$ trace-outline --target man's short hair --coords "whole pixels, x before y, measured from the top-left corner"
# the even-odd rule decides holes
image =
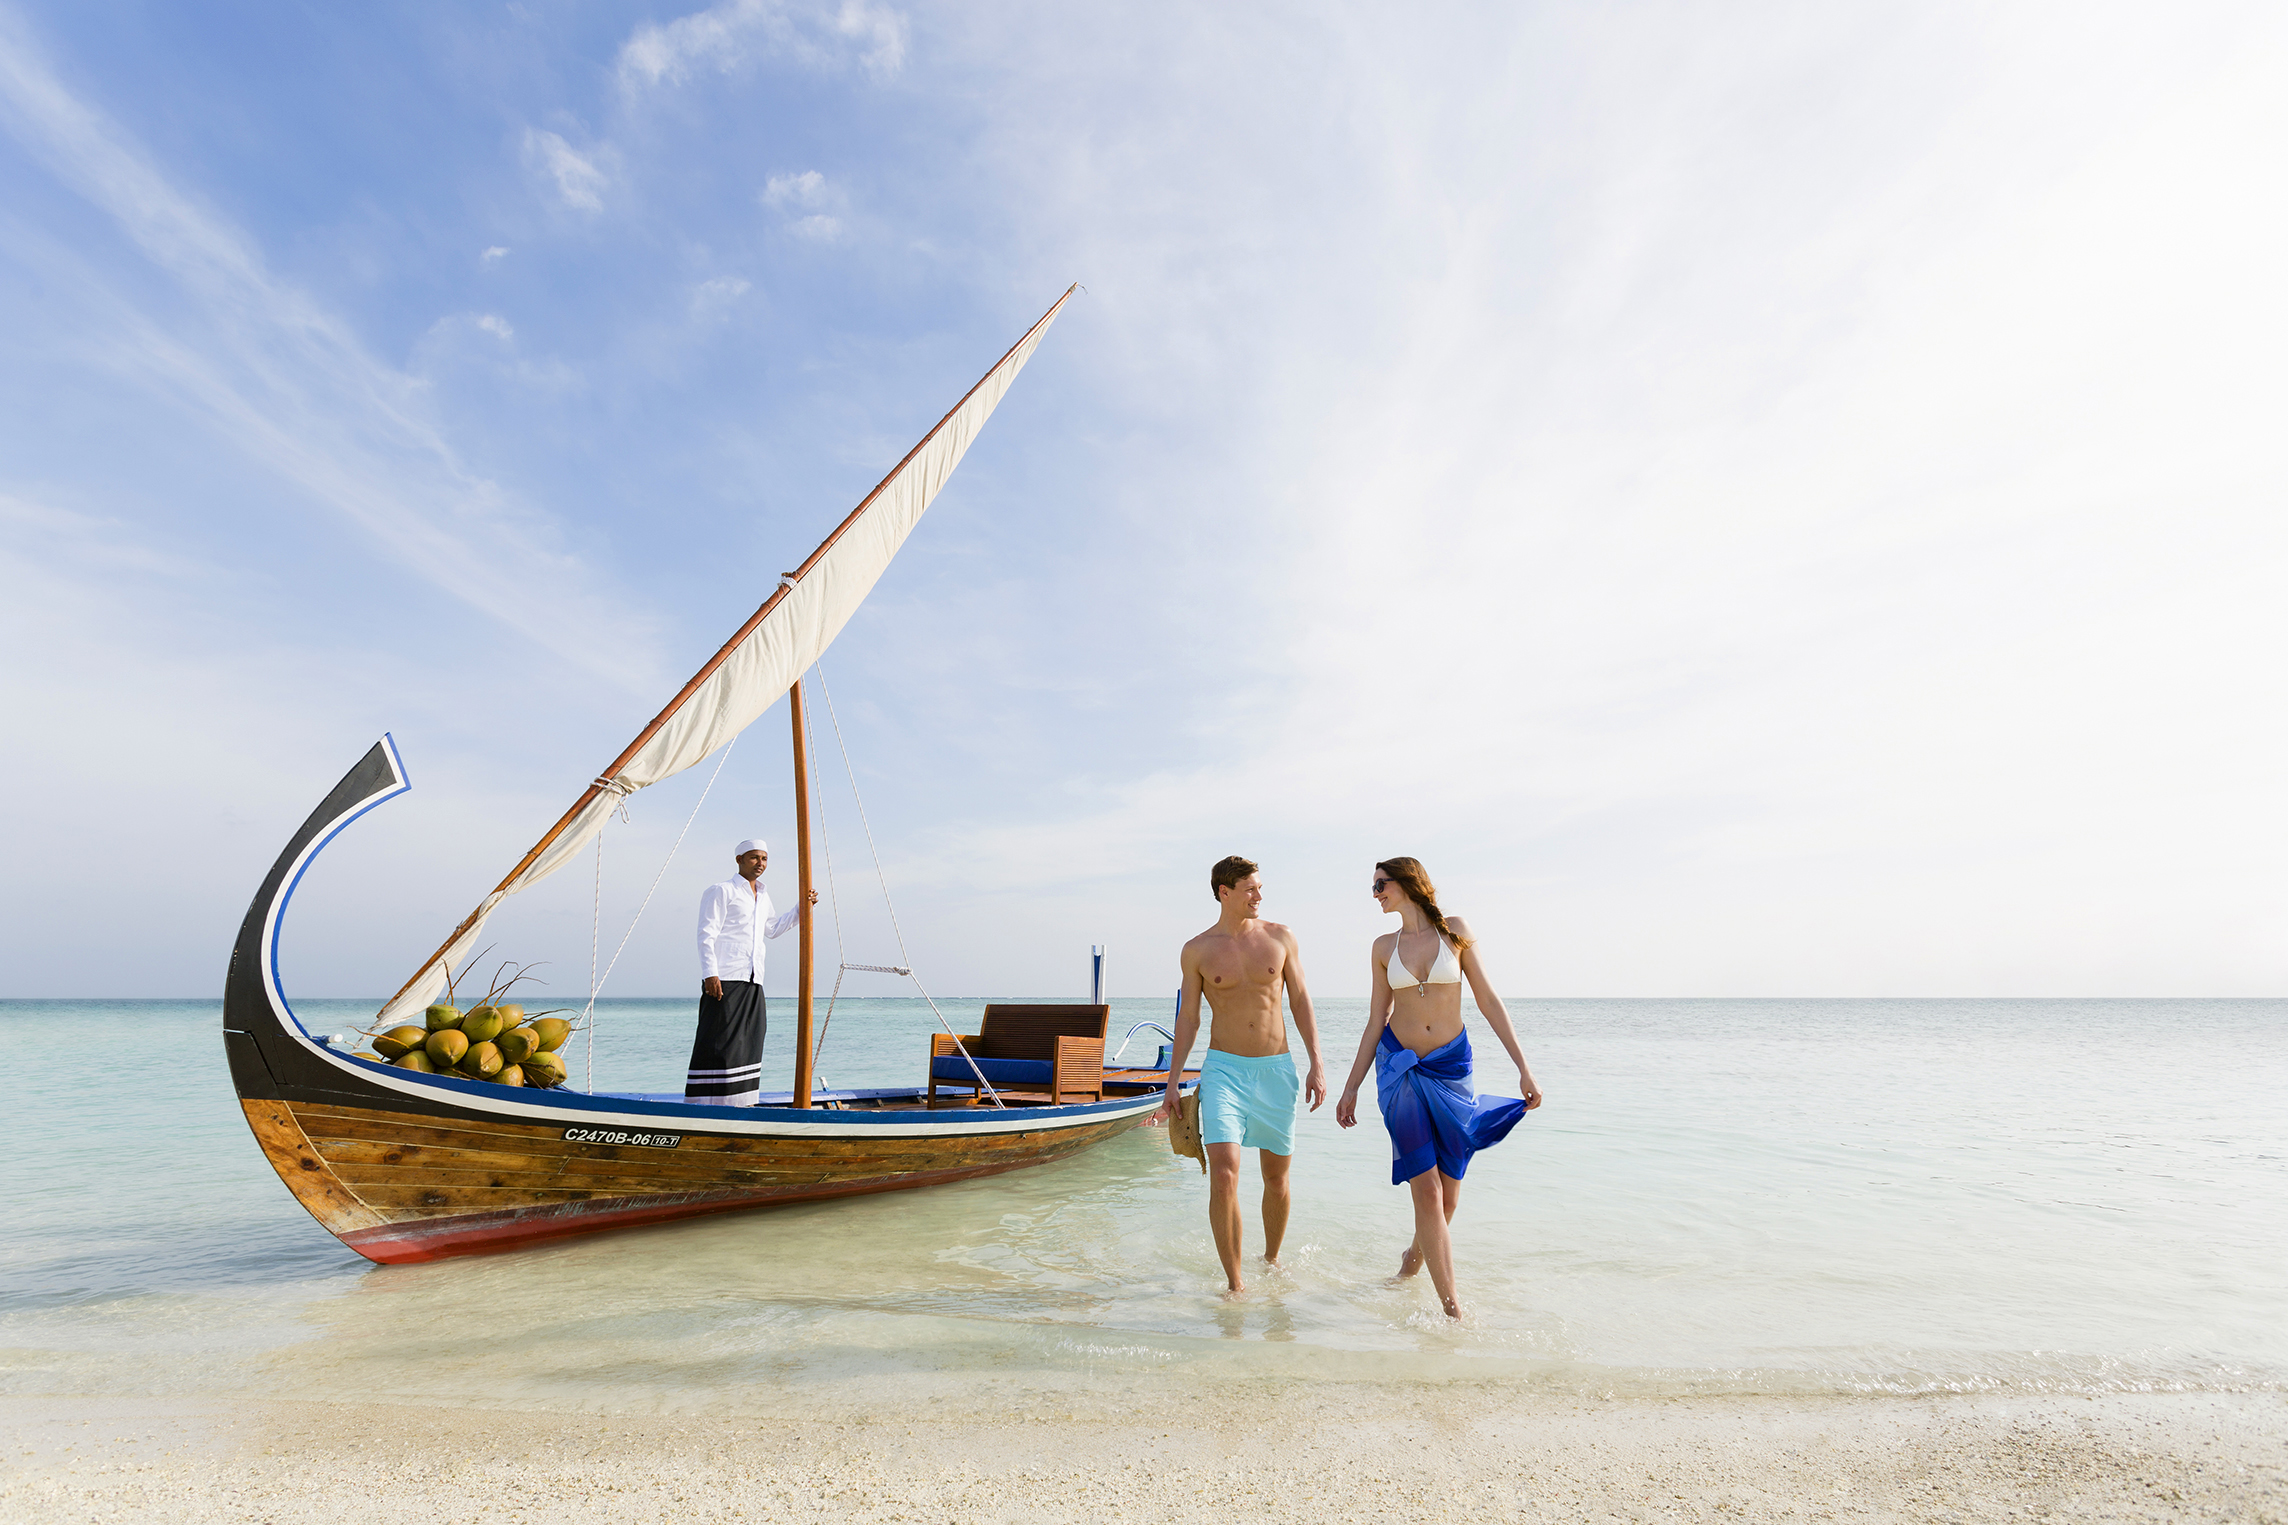
[[[1230,887],[1236,887],[1240,881],[1259,870],[1259,864],[1238,855],[1231,855],[1217,862],[1210,871],[1211,894],[1220,903],[1222,889]]]

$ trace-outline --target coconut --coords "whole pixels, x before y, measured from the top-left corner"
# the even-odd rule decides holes
[[[439,1069],[450,1068],[461,1060],[470,1047],[469,1039],[459,1030],[447,1029],[431,1033],[425,1042],[425,1050],[433,1064]]]
[[[380,1055],[370,1051],[355,1051],[353,1057],[378,1063],[383,1062]]]
[[[396,1066],[423,1073],[433,1073],[436,1068],[425,1051],[419,1048],[408,1052],[394,1062]]]
[[[459,1027],[472,1044],[484,1043],[493,1039],[508,1025],[499,1009],[494,1007],[482,1006],[470,1010]]]
[[[520,1064],[526,1084],[546,1088],[563,1085],[569,1076],[564,1061],[553,1052],[542,1052],[532,1056]]]
[[[499,1050],[492,1042],[480,1042],[470,1046],[456,1065],[458,1072],[469,1078],[489,1080],[496,1076],[504,1065]]]
[[[506,1064],[492,1079],[498,1084],[521,1087],[527,1084],[521,1065],[513,1064]]]
[[[414,1049],[422,1046],[425,1041],[424,1029],[408,1025],[395,1028],[374,1038],[374,1046],[383,1058],[393,1060]]]
[[[456,1028],[462,1023],[463,1017],[459,1009],[449,1004],[435,1004],[426,1009],[427,1030],[433,1032]]]
[[[540,1050],[539,1036],[528,1026],[519,1026],[501,1033],[495,1041],[502,1053],[505,1062],[511,1065],[518,1064]]]
[[[503,1003],[494,1008],[502,1014],[506,1026],[513,1027],[523,1022],[525,1009],[521,1005]]]
[[[560,1049],[570,1034],[571,1028],[569,1021],[554,1017],[542,1017],[530,1024],[539,1037],[539,1049],[544,1052],[553,1052]]]

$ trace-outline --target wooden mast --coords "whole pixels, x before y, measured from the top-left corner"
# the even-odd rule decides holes
[[[812,1106],[813,1072],[813,1018],[814,946],[811,895],[810,812],[808,799],[806,731],[802,687],[800,677],[789,691],[797,822],[799,964],[797,1000],[797,1047],[792,1105],[798,1109]]]

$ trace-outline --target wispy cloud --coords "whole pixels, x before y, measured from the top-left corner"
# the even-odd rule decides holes
[[[1182,22],[1156,34],[1165,50],[1093,65],[1067,34],[1033,52],[1015,25],[966,40],[1009,80],[998,172],[1015,225],[1091,275],[1100,352],[1133,369],[1140,417],[1186,384],[1245,418],[1183,417],[1188,452],[1244,440],[1240,485],[1177,477],[1148,511],[1178,541],[1185,497],[1244,504],[1215,535],[1270,536],[1228,618],[1232,664],[1187,705],[1200,758],[1020,801],[943,833],[908,866],[947,901],[1048,876],[1184,884],[1225,850],[1277,863],[1282,918],[1371,936],[1363,866],[1392,850],[1421,854],[1542,990],[1771,993],[2263,990],[2284,948],[2271,882],[2288,819],[2273,788],[2288,736],[2272,694],[2288,613],[2259,589],[2284,566],[2280,455],[2254,409],[2279,410],[2283,386],[2258,337],[2282,331],[2278,207],[2246,193],[2288,122],[2261,69],[2279,34],[2230,50],[2137,7],[2100,8],[2068,41],[2034,22],[1939,12],[1907,44],[1839,11],[1748,30],[1694,21],[1654,50],[1630,27],[1567,27],[1485,6],[1469,47],[1366,25],[1277,41],[1358,94],[1275,87],[1244,48],[1220,64]],[[1139,895],[1108,913],[1090,891],[1049,945],[1132,924],[1173,946],[1193,916]],[[1120,84],[1194,70],[1186,85],[1128,103]],[[1213,539],[1188,547],[1205,583],[1232,554]]]
[[[191,299],[185,317],[162,324],[60,252],[50,254],[48,275],[59,289],[77,289],[102,326],[82,339],[118,372],[173,397],[269,471],[340,513],[410,570],[581,668],[639,687],[650,680],[645,634],[596,590],[593,572],[559,549],[553,525],[465,466],[426,408],[422,382],[373,358],[348,326],[302,291],[272,276],[250,238],[176,188],[124,133],[65,89],[29,40],[0,13],[0,119],[60,181],[113,217],[142,255],[177,281]],[[584,610],[577,621],[543,613],[518,593],[538,577]],[[590,621],[619,633],[609,640],[569,631]]]
[[[759,198],[764,206],[789,212],[788,228],[800,238],[829,243],[840,236],[843,225],[840,218],[820,208],[831,206],[840,207],[845,199],[839,188],[829,183],[818,170],[769,176]]]
[[[903,16],[890,8],[848,0],[835,7],[792,5],[766,0],[732,0],[663,25],[649,22],[638,27],[619,52],[618,71],[623,88],[638,89],[682,82],[698,69],[729,74],[757,56],[786,55],[812,67],[834,67],[855,54],[862,66],[879,77],[896,73],[904,63],[906,28]]]
[[[156,574],[185,579],[214,577],[216,568],[178,553],[162,550],[137,536],[129,524],[114,518],[71,510],[0,491],[0,527],[5,527],[7,542],[15,549],[37,548],[47,553],[43,560],[50,566],[75,566],[106,577],[128,572]]]
[[[576,210],[600,211],[603,205],[601,194],[607,179],[591,159],[579,153],[558,133],[540,129],[527,129],[524,140],[525,161],[550,182],[563,205]]]
[[[896,72],[904,63],[906,26],[903,15],[887,7],[868,5],[859,0],[844,0],[835,13],[833,27],[836,33],[858,45],[863,63],[872,71],[885,75]]]
[[[768,177],[761,199],[765,205],[775,207],[790,204],[805,206],[816,205],[825,194],[825,179],[816,169],[799,173],[780,174]]]
[[[694,312],[701,315],[720,314],[752,287],[746,279],[734,276],[723,276],[707,280],[694,288],[692,302]]]
[[[490,266],[496,264],[507,257],[511,252],[510,248],[503,246],[490,246],[481,252],[480,261],[483,265]]]

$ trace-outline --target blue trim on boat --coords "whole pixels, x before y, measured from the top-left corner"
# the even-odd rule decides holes
[[[381,739],[397,781],[396,787],[373,797],[338,821],[303,853],[292,877],[277,898],[271,920],[271,938],[268,953],[270,991],[305,1038],[312,1038],[309,1030],[294,1011],[284,990],[278,957],[285,913],[302,878],[319,854],[344,829],[369,811],[410,790],[412,785],[391,733],[385,732]]]
[[[1037,1082],[1045,1083],[1053,1080],[1055,1067],[1052,1061],[953,1055],[933,1059],[930,1072],[934,1080],[973,1084],[980,1074],[985,1081],[996,1085],[1019,1086]]]

